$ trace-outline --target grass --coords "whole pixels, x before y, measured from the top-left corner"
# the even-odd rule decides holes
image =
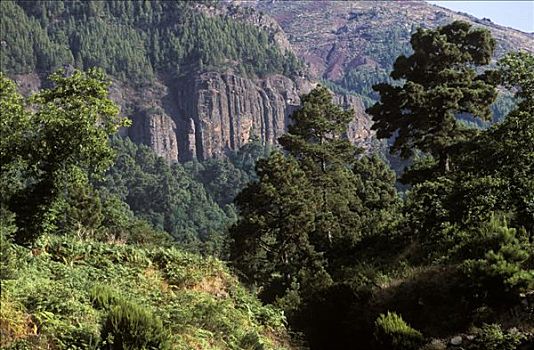
[[[0,315],[1,349],[97,349],[102,347],[100,335],[107,314],[105,308],[97,308],[91,301],[91,291],[101,285],[111,289],[124,300],[143,307],[160,320],[171,335],[171,349],[278,349],[289,347],[283,313],[271,307],[264,306],[238,283],[221,261],[213,258],[205,258],[170,248],[113,244],[73,238],[47,236],[42,238],[33,250],[16,246],[14,257],[16,268],[12,278],[1,280],[2,306]]]

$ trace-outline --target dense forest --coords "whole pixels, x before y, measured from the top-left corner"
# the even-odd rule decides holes
[[[35,72],[51,72],[65,65],[72,65],[80,70],[98,66],[116,78],[138,84],[145,84],[153,80],[158,73],[179,76],[195,69],[202,71],[208,69],[219,70],[229,68],[245,75],[260,75],[280,73],[290,76],[301,74],[301,65],[291,52],[282,52],[274,43],[274,38],[267,32],[245,22],[233,20],[231,10],[224,16],[210,16],[210,1],[200,2],[172,1],[2,1],[0,9],[2,16],[0,32],[2,33],[1,68],[5,73],[16,74]]]
[[[62,69],[49,76],[50,85],[25,98],[9,78],[0,75],[1,140],[0,145],[1,226],[1,272],[0,347],[7,349],[366,349],[388,350],[447,349],[491,350],[530,349],[534,343],[534,56],[523,52],[510,53],[490,67],[496,43],[489,32],[459,21],[434,29],[416,29],[411,37],[411,49],[395,58],[390,76],[373,77],[373,95],[376,101],[367,108],[378,138],[387,140],[390,153],[412,162],[398,178],[381,154],[365,153],[344,137],[353,113],[333,104],[330,90],[321,85],[303,96],[286,134],[279,138],[280,147],[267,148],[255,140],[224,158],[170,165],[147,147],[116,136],[119,129],[130,125],[109,96],[108,72],[143,83],[162,70],[178,75],[183,64],[239,68],[246,74],[296,73],[300,67],[293,56],[274,50],[267,35],[253,26],[199,13],[187,2],[42,2],[40,13],[23,1],[0,3],[13,20],[1,22],[11,41],[2,45],[2,69],[10,73],[32,71],[39,65],[48,72],[69,62],[80,70]],[[502,93],[514,96],[515,103],[501,122],[496,122],[494,104]],[[149,30],[145,18],[157,19],[163,32]],[[347,76],[347,89],[364,76]],[[118,45],[126,36],[132,47]],[[25,32],[33,33],[31,42],[25,42]],[[128,14],[115,22],[117,12]],[[111,34],[101,41],[103,30]]]
[[[534,57],[526,53],[512,53],[500,60],[496,69],[482,69],[490,63],[495,43],[488,31],[472,28],[467,22],[455,22],[433,30],[418,29],[411,38],[412,54],[398,56],[390,76],[393,81],[374,85],[380,100],[367,109],[379,138],[391,139],[390,152],[414,160],[398,180],[409,186],[403,194],[396,194],[394,174],[379,157],[362,154],[342,136],[351,115],[333,104],[329,91],[319,87],[303,98],[301,108],[292,115],[294,123],[279,141],[284,149],[257,163],[258,180],[248,185],[235,199],[240,216],[231,230],[231,262],[244,276],[244,281],[257,289],[262,300],[285,309],[290,325],[302,331],[309,346],[315,349],[458,349],[527,349],[533,347],[534,235],[534,90]],[[483,130],[460,119],[461,115],[490,121],[498,87],[513,90],[518,103],[502,122]]]

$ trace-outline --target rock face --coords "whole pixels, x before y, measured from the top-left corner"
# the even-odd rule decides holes
[[[135,142],[145,144],[149,146],[159,155],[170,161],[174,161],[178,160],[178,129],[174,120],[164,113],[148,114],[145,110],[135,116],[133,126],[126,130],[127,135]]]
[[[272,144],[284,133],[289,122],[289,116],[300,104],[300,95],[309,91],[314,86],[307,81],[296,82],[282,75],[276,75],[257,80],[248,79],[229,73],[208,72],[197,76],[190,76],[175,82],[163,99],[163,107],[140,111],[133,115],[133,125],[128,131],[128,135],[136,142],[147,144],[159,154],[170,161],[185,161],[195,159],[200,160],[221,155],[230,150],[235,150],[245,144],[255,135],[265,144]],[[335,96],[335,101],[347,108],[352,108],[355,112],[355,118],[347,134],[350,139],[360,144],[368,144],[372,136],[370,129],[370,122],[364,111],[362,102],[357,96]]]
[[[371,130],[372,122],[369,116],[365,112],[365,108],[362,100],[360,97],[353,95],[334,95],[333,102],[341,106],[345,109],[352,109],[354,112],[354,119],[348,126],[346,137],[356,145],[365,149],[369,149],[372,145],[372,141],[374,140],[374,131]]]

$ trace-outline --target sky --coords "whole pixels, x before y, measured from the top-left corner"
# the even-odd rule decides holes
[[[447,0],[443,1],[427,1],[430,3],[454,10],[467,13],[479,18],[488,18],[494,23],[514,28],[526,32],[534,32],[534,0],[512,1],[485,0],[473,1],[462,1]]]

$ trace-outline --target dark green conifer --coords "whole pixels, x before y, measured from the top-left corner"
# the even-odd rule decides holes
[[[434,167],[436,172],[442,174],[451,170],[450,155],[455,145],[472,137],[476,131],[467,128],[458,122],[458,116],[463,115],[488,120],[492,119],[490,107],[496,97],[496,91],[494,85],[485,81],[477,73],[476,68],[488,64],[491,59],[495,45],[495,41],[487,30],[473,28],[466,22],[457,21],[434,30],[418,29],[411,39],[413,54],[408,57],[401,55],[395,62],[391,77],[399,82],[392,84],[378,84],[373,88],[380,93],[380,101],[368,109],[373,118],[374,123],[373,128],[379,138],[395,138],[391,147],[391,153],[398,153],[405,158],[412,156],[415,151],[421,151],[431,155],[436,163]]]

